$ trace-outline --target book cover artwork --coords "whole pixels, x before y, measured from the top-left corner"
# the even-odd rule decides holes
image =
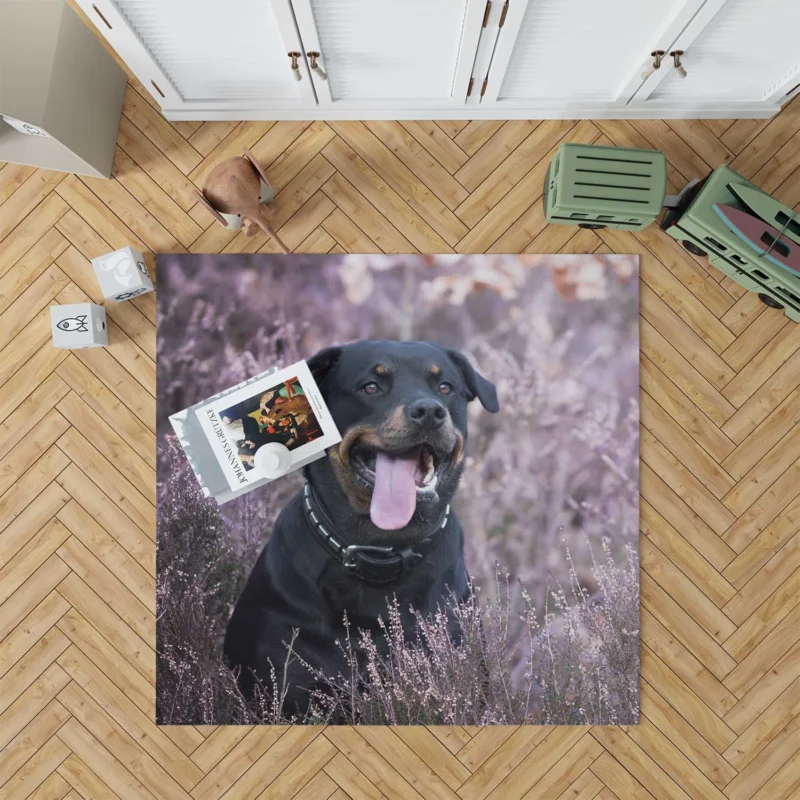
[[[339,442],[341,438],[305,361],[301,361],[280,370],[272,369],[171,416],[170,421],[206,495],[214,497],[220,504],[271,481],[275,477],[265,466],[264,453],[279,450],[284,457],[283,475],[324,456],[327,448]]]

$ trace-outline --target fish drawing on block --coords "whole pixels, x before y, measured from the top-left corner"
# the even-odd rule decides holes
[[[87,315],[81,315],[71,318],[66,318],[58,322],[56,327],[63,331],[70,332],[88,332],[88,326],[86,322]]]
[[[796,275],[800,275],[800,246],[784,235],[778,230],[757,217],[726,204],[714,204],[713,209],[734,233],[760,255],[781,268]]]

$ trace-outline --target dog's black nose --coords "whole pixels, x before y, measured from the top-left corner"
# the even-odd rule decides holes
[[[442,404],[435,400],[431,399],[419,399],[412,402],[407,408],[407,414],[410,421],[424,427],[433,429],[441,426],[444,422],[446,418],[446,410]]]

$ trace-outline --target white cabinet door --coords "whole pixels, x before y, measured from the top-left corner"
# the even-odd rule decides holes
[[[641,74],[649,59],[649,54],[673,40],[702,5],[703,0],[661,0],[654,2],[635,0],[510,0],[506,23],[500,32],[486,80],[486,88],[481,105],[491,104],[500,108],[540,107],[552,110],[588,109],[592,106],[624,105],[642,83]]]
[[[684,50],[681,60],[687,76],[682,79],[669,62],[642,87],[634,98],[633,105],[679,105],[695,110],[700,117],[711,103],[779,103],[798,88],[796,84],[800,83],[800,0],[709,0],[702,12],[670,46],[669,50]]]
[[[194,108],[223,110],[310,107],[316,102],[304,61],[298,63],[302,80],[298,81],[291,67],[290,52],[300,52],[301,44],[295,25],[289,0],[76,0],[143,84],[166,110],[190,111]]]
[[[320,107],[350,109],[435,108],[464,103],[487,2],[483,0],[291,0],[306,59],[318,52],[317,64],[327,75],[326,81],[317,72],[311,77]]]

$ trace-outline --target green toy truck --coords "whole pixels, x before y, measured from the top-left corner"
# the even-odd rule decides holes
[[[712,206],[723,204],[747,211],[738,198],[728,187],[742,185],[761,191],[728,166],[720,166],[682,195],[678,206],[667,210],[659,226],[669,235],[682,242],[685,249],[697,256],[708,256],[710,263],[750,291],[754,291],[765,304],[775,308],[784,308],[787,316],[795,322],[800,322],[800,276],[775,265],[758,254],[728,227],[714,210]]]
[[[548,222],[577,225],[584,228],[600,228],[607,227],[626,230],[639,230],[655,221],[662,209],[666,188],[666,158],[661,151],[622,148],[566,143],[561,146],[548,168],[544,189],[544,204]]]
[[[694,255],[708,258],[711,264],[748,290],[755,292],[767,306],[784,309],[790,319],[800,323],[800,273],[797,268],[800,245],[800,218],[727,166],[721,166],[699,181],[691,181],[678,196],[666,196],[666,158],[660,151],[565,143],[561,146],[549,166],[544,184],[543,200],[547,222],[594,229],[609,228],[636,231],[655,221],[666,205],[667,209],[660,223],[661,228]],[[760,226],[755,241],[730,224],[730,218],[738,217]],[[746,207],[740,195],[750,199]]]

